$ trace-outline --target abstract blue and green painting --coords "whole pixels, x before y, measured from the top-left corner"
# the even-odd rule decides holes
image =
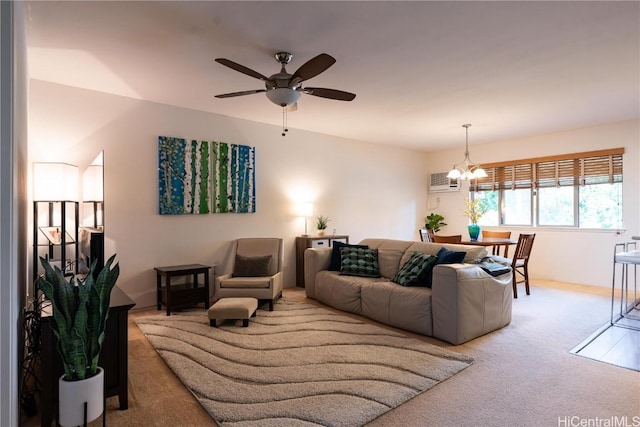
[[[210,174],[209,170],[210,158],[210,142],[193,140],[188,143],[185,139],[160,136],[158,142],[159,168],[159,214],[202,214],[209,213],[210,187]]]
[[[213,203],[212,212],[217,213],[235,212],[240,213],[255,213],[255,147],[233,144],[228,144],[224,142],[212,142],[212,197]]]

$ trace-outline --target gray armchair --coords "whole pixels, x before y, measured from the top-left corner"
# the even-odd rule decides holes
[[[216,277],[213,296],[216,301],[222,298],[235,297],[252,297],[258,299],[260,303],[269,301],[269,310],[273,311],[273,302],[282,296],[283,280],[282,268],[283,264],[283,238],[242,238],[235,241],[233,252],[233,272]]]

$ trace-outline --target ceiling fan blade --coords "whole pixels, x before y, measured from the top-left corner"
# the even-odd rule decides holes
[[[352,101],[356,96],[355,94],[343,91],[333,89],[321,88],[306,87],[303,91],[308,94],[315,96],[331,99],[345,101]]]
[[[223,58],[216,58],[215,61],[230,68],[234,70],[250,76],[264,81],[269,81],[269,78],[249,68],[237,63],[227,59]]]
[[[299,82],[307,80],[323,72],[335,63],[336,59],[325,53],[323,53],[313,58],[298,68],[292,76],[291,81],[295,81]]]
[[[265,89],[260,89],[256,90],[252,90],[237,92],[227,93],[225,94],[215,95],[216,98],[225,98],[234,97],[252,94],[263,92],[267,92],[266,91]]]

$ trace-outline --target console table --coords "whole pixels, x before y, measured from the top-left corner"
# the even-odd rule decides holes
[[[109,313],[105,330],[105,337],[99,359],[98,365],[104,369],[104,375],[105,397],[118,396],[120,410],[128,409],[128,312],[135,304],[121,289],[116,286],[111,291]],[[64,373],[61,357],[56,349],[57,345],[57,340],[50,326],[51,314],[43,311],[41,322],[41,399],[40,403],[41,421],[41,426],[50,427],[55,415],[55,408],[58,401],[58,380]]]
[[[337,241],[343,243],[348,243],[350,237],[346,235],[331,235],[329,236],[306,236],[296,237],[296,284],[300,287],[304,287],[304,253],[307,248],[314,248],[333,247],[333,242]]]
[[[200,264],[191,264],[189,265],[184,265],[161,267],[155,267],[157,279],[157,309],[161,311],[163,303],[166,308],[166,315],[169,316],[172,310],[188,307],[203,302],[206,311],[209,307],[209,270],[213,267]],[[191,283],[176,285],[171,283],[172,277],[192,276],[193,280]],[[204,277],[204,286],[200,287],[198,281],[198,277],[201,273]],[[164,286],[162,285],[163,277],[165,282]],[[215,274],[215,265],[214,268],[214,276]]]

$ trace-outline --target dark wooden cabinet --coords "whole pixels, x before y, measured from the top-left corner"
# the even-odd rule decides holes
[[[118,396],[120,410],[128,409],[128,312],[136,304],[117,286],[112,289],[110,300],[110,309],[105,331],[105,339],[100,356],[98,365],[104,369],[105,381],[105,397]],[[43,314],[41,325],[41,398],[40,406],[41,418],[41,426],[49,427],[56,418],[56,410],[58,399],[58,381],[64,372],[60,355],[56,349],[57,341],[50,326],[51,316]]]
[[[338,241],[342,243],[348,243],[350,237],[346,235],[331,235],[329,236],[304,236],[296,237],[296,285],[299,287],[304,287],[304,253],[307,248],[316,248],[331,247],[333,246],[333,242]]]

